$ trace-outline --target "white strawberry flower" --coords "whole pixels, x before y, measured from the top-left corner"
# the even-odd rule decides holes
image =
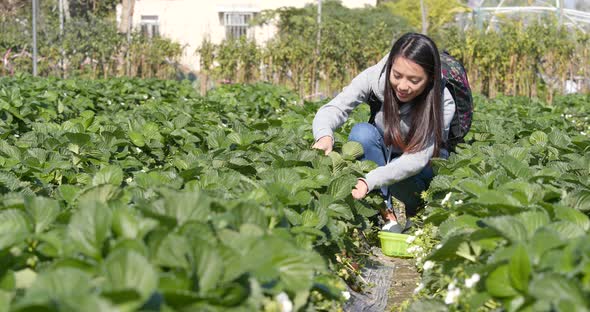
[[[437,244],[435,247],[435,249],[439,250],[438,249],[442,248],[443,245],[442,244]]]
[[[406,240],[407,243],[410,244],[414,242],[416,238],[415,236],[408,236],[408,238]]]
[[[443,200],[441,201],[441,205],[445,205],[449,200],[452,194],[452,192],[448,192],[450,193],[447,193]]]
[[[455,279],[448,285],[447,290],[452,290],[456,288],[456,284],[457,280]]]
[[[456,303],[459,296],[460,296],[461,290],[458,288],[454,288],[448,291],[444,301],[447,305],[451,304]]]
[[[465,280],[465,285],[467,288],[471,288],[477,284],[477,281],[478,283],[480,279],[480,275],[476,273],[472,275],[472,276]]]
[[[133,180],[133,178],[131,177],[129,177],[125,180],[127,184],[131,183]]]
[[[424,234],[424,233],[423,229],[418,229],[415,233],[416,236],[420,236],[420,235]]]
[[[463,204],[463,201],[462,200],[458,200],[454,202],[455,205],[459,205]]]
[[[281,307],[281,312],[292,312],[293,310],[293,304],[291,300],[290,300],[288,296],[285,292],[281,292],[276,296],[276,300],[277,300]]]
[[[407,248],[407,252],[409,253],[413,253],[417,251],[417,247],[419,246],[411,246]]]
[[[342,295],[345,299],[346,300],[348,301],[351,297],[351,295],[349,291],[342,291]]]
[[[416,294],[417,294],[422,290],[423,290],[425,286],[424,285],[423,283],[419,283],[417,287],[415,288],[413,293]]]
[[[424,271],[427,271],[431,269],[435,266],[435,262],[431,261],[432,260],[428,260],[424,263],[423,267]]]

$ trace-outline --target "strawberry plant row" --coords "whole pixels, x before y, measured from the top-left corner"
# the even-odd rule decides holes
[[[374,167],[372,163],[356,161],[351,153],[336,154],[326,157],[311,149],[311,120],[318,105],[297,106],[293,93],[270,85],[230,86],[214,90],[206,97],[196,96],[189,85],[169,81],[116,79],[105,81],[38,79],[21,76],[0,81],[0,305],[7,311],[132,311],[139,310],[180,311],[245,311],[336,310],[344,300],[345,285],[334,272],[342,269],[344,260],[336,254],[355,254],[359,232],[370,227],[369,217],[377,211],[350,198],[350,190],[357,177]]]
[[[584,131],[589,125],[582,112],[587,112],[589,96],[571,96],[557,99],[554,106],[526,98],[501,98],[494,100],[478,99],[473,127],[469,135],[472,144],[462,146],[446,161],[436,161],[438,172],[427,193],[428,205],[424,217],[432,236],[421,233],[413,240],[413,250],[419,254],[419,266],[422,270],[422,281],[417,290],[418,298],[410,307],[410,311],[587,311],[590,307],[590,218],[590,139]]]

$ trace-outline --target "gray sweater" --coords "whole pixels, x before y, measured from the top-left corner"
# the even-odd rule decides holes
[[[383,69],[387,60],[387,55],[375,65],[365,70],[353,79],[351,83],[340,93],[328,103],[320,108],[313,121],[313,133],[316,141],[322,137],[327,136],[333,137],[333,132],[346,121],[350,112],[357,106],[366,101],[371,91],[383,102],[386,76]],[[425,167],[433,156],[434,148],[434,143],[430,143],[426,148],[414,153],[402,153],[392,145],[388,147],[389,155],[396,153],[402,155],[393,159],[387,164],[371,171],[364,177],[370,191],[381,186],[390,185],[417,174]],[[445,87],[441,109],[443,113],[443,139],[447,141],[450,124],[455,111],[455,103],[449,90]],[[410,118],[410,105],[405,105],[400,108],[401,126],[402,135],[406,136],[409,130]],[[383,106],[375,118],[375,125],[384,133]]]

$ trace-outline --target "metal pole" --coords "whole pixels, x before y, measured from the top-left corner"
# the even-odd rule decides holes
[[[38,0],[32,0],[32,21],[33,43],[33,76],[37,76],[37,25],[36,27],[37,19],[37,14]]]
[[[315,71],[316,69],[315,78],[315,88],[314,86],[315,91],[315,95],[319,98],[319,74],[320,70],[319,69],[321,50],[321,18],[322,4],[322,0],[318,0],[317,19],[318,27],[316,43],[316,66]]]
[[[129,76],[130,74],[130,66],[131,68],[129,56],[130,57],[131,36],[132,23],[131,16],[131,1],[133,0],[124,0],[122,1],[127,1],[127,22],[128,20],[127,29],[127,46],[126,67],[126,75]]]
[[[427,33],[427,26],[428,28],[427,21],[427,15],[426,6],[424,2],[424,0],[420,0],[421,11],[422,17],[422,34],[426,35]]]
[[[559,20],[559,26],[562,26],[563,24],[563,16],[564,12],[563,11],[563,7],[564,5],[563,0],[557,0],[556,3],[558,8]]]
[[[60,65],[62,73],[62,77],[65,78],[65,73],[64,62],[65,54],[63,42],[64,32],[64,9],[63,0],[59,0],[59,10],[60,30],[60,55],[61,53],[60,61]]]

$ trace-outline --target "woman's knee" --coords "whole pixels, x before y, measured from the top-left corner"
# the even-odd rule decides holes
[[[358,123],[353,126],[349,135],[349,141],[354,141],[358,142],[362,144],[375,144],[379,142],[381,135],[375,126],[369,123]]]

